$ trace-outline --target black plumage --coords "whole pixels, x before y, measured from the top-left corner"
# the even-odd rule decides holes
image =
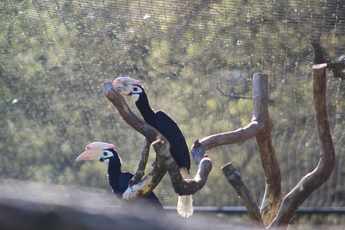
[[[176,122],[172,120],[172,118],[162,111],[156,111],[158,112],[153,111],[149,104],[147,96],[144,90],[141,86],[136,86],[141,88],[142,92],[140,94],[138,99],[135,103],[137,107],[144,119],[147,123],[155,128],[169,141],[170,145],[170,152],[179,167],[180,168],[185,167],[189,173],[191,161],[190,160],[189,151],[184,137]]]
[[[120,158],[117,152],[113,149],[107,149],[107,150],[112,152],[113,156],[109,157],[108,168],[108,180],[111,187],[116,196],[121,200],[122,198],[122,194],[127,190],[130,180],[135,176],[131,173],[127,172],[122,172],[121,169],[122,166]],[[152,192],[146,196],[141,199],[146,199],[149,203],[159,209],[164,210],[163,206],[162,205],[156,195]]]
[[[135,104],[143,117],[145,122],[157,129],[170,143],[170,152],[175,161],[180,169],[180,172],[183,178],[185,179],[189,178],[190,160],[189,151],[184,137],[176,122],[171,119],[168,115],[161,111],[156,112],[150,107],[148,99],[144,89],[140,84],[140,81],[131,78],[125,77],[120,77],[114,80],[114,86],[115,90],[135,100]],[[190,217],[193,213],[193,202],[192,195],[179,195],[178,199],[177,208],[178,214],[184,217]]]
[[[94,142],[86,146],[86,150],[77,157],[76,161],[87,160],[97,161],[104,162],[108,164],[108,180],[111,187],[116,196],[122,201],[123,193],[127,190],[130,181],[134,175],[128,172],[122,172],[121,168],[122,164],[119,154],[115,150],[115,145],[103,142]],[[152,192],[143,197],[131,202],[122,202],[123,206],[129,213],[134,214],[140,215],[142,217],[165,217],[164,209],[162,205],[159,200],[153,192]]]

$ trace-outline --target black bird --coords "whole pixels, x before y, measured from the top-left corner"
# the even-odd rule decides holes
[[[133,178],[133,174],[126,172],[122,172],[121,169],[122,164],[121,159],[118,154],[115,150],[115,145],[103,142],[94,142],[86,146],[85,151],[77,157],[76,161],[88,160],[97,161],[108,163],[108,180],[111,187],[118,199],[122,200],[122,195],[128,187],[129,181]],[[141,199],[136,200],[132,205],[127,205],[126,209],[131,212],[135,211],[135,214],[150,216],[165,215],[164,209],[162,205],[159,200],[153,192],[148,194],[148,195]]]
[[[171,119],[167,114],[161,111],[156,112],[150,107],[148,99],[143,87],[140,85],[140,81],[126,77],[122,77],[115,79],[114,84],[115,90],[122,94],[134,99],[136,106],[145,120],[145,122],[157,129],[170,143],[170,152],[180,169],[181,174],[184,179],[189,177],[190,164],[190,160],[189,151],[184,137],[176,122]],[[178,214],[184,217],[188,217],[193,214],[192,195],[186,196],[179,196],[177,208]]]

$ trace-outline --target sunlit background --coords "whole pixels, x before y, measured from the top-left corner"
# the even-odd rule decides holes
[[[235,130],[248,124],[251,120],[253,107],[251,99],[239,98],[252,96],[252,75],[257,72],[269,73],[270,114],[274,122],[273,140],[281,171],[284,195],[290,191],[302,177],[316,166],[319,158],[319,149],[314,120],[311,73],[313,53],[308,37],[318,38],[326,53],[326,60],[337,61],[345,52],[345,4],[340,0],[309,0],[243,1],[217,0],[189,1],[169,0],[157,1],[135,0],[93,1],[35,1],[0,1],[0,149],[1,153],[0,178],[26,180],[45,183],[101,188],[110,191],[106,176],[106,164],[94,162],[75,162],[76,157],[83,151],[85,146],[94,141],[102,141],[115,144],[122,158],[124,170],[134,172],[141,152],[143,137],[125,123],[100,89],[100,85],[122,75],[141,80],[154,110],[163,110],[178,123],[190,148],[195,140],[216,133]],[[240,172],[244,181],[259,204],[264,192],[264,177],[255,140],[249,140],[242,143],[219,147],[207,152],[215,165],[205,187],[194,195],[194,206],[243,206],[242,202],[227,182],[220,169],[225,164],[231,161]],[[328,79],[328,98],[329,118],[336,154],[335,168],[329,180],[306,200],[303,206],[333,207],[345,206],[345,177],[344,82],[330,73]],[[167,175],[155,191],[163,205],[176,205],[177,199]],[[133,111],[139,115],[132,101],[127,101]],[[197,171],[192,163],[192,175]],[[119,202],[114,198],[114,205]]]

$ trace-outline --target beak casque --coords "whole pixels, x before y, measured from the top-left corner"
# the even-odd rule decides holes
[[[103,153],[102,149],[89,149],[85,151],[79,155],[76,159],[76,161],[89,160],[95,161],[99,161],[102,156],[102,151]]]
[[[76,161],[89,160],[95,161],[99,161],[102,156],[103,152],[103,149],[115,149],[115,145],[103,142],[93,142],[85,147],[86,150],[77,157]]]
[[[139,85],[140,83],[140,81],[138,80],[127,77],[118,77],[120,78],[116,78],[114,81],[114,83],[128,84],[133,85]]]

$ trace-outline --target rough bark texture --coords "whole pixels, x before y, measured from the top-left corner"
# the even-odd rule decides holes
[[[242,142],[254,136],[256,137],[266,181],[265,192],[261,207],[261,213],[264,224],[267,225],[273,220],[279,208],[281,191],[281,182],[280,173],[274,149],[272,144],[271,133],[273,127],[272,122],[269,116],[268,107],[268,78],[267,74],[257,73],[253,77],[253,88],[254,114],[251,123],[244,127],[231,132],[227,132],[213,135],[204,138],[200,140],[195,141],[191,151],[193,158],[196,163],[199,163],[206,151],[218,146],[228,144]],[[249,212],[255,212],[256,207],[251,206]]]
[[[149,152],[150,148],[150,144],[147,139],[148,138],[144,138],[142,150],[138,164],[138,167],[136,172],[131,182],[130,181],[131,185],[133,185],[139,182],[143,178],[145,171],[146,166],[148,161]]]
[[[255,134],[259,132],[259,124],[255,121],[253,121],[245,127],[237,129],[237,130],[229,132],[220,133],[208,136],[199,140],[195,141],[191,151],[192,156],[194,160],[197,164],[200,162],[204,155],[206,151],[218,146],[235,143],[242,142],[254,136],[255,136]]]
[[[153,146],[160,159],[164,162],[170,176],[172,184],[176,193],[180,195],[188,195],[193,194],[202,188],[205,184],[207,180],[208,176],[212,169],[212,163],[210,159],[206,156],[204,156],[199,165],[196,175],[193,179],[183,179],[181,175],[178,167],[176,163],[171,156],[169,151],[166,148],[163,143],[157,141],[157,142],[153,143]]]
[[[222,167],[222,169],[223,173],[229,182],[243,201],[247,209],[250,219],[254,221],[255,225],[260,227],[264,227],[263,221],[257,204],[250,192],[247,188],[243,182],[239,173],[234,167],[232,164],[233,163],[229,163]]]
[[[265,74],[254,74],[253,80],[254,106],[254,115],[252,121],[258,122],[261,126],[260,132],[255,135],[265,176],[265,192],[261,207],[261,213],[263,221],[266,226],[271,223],[278,211],[280,203],[281,189],[281,178],[274,148],[272,144],[272,140],[271,133],[273,128],[273,124],[269,115],[268,108],[268,76]]]
[[[307,197],[324,183],[329,177],[333,170],[335,156],[334,149],[329,127],[327,111],[326,96],[326,64],[313,65],[313,89],[316,123],[320,146],[320,159],[318,164],[314,170],[303,177],[299,183],[286,195],[279,211],[271,226],[272,227],[280,227],[288,225],[299,206],[304,202]]]

